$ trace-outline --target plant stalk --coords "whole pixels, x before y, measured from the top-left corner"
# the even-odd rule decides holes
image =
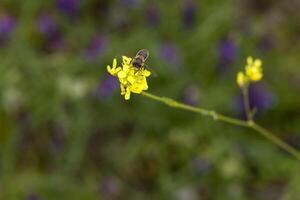
[[[234,118],[224,115],[218,113],[213,110],[210,110],[196,107],[181,103],[169,98],[165,97],[161,97],[151,94],[147,92],[142,92],[141,94],[149,98],[163,103],[171,107],[182,109],[201,114],[202,115],[212,117],[212,119],[222,121],[230,124],[249,128],[255,131],[260,134],[266,138],[274,144],[281,148],[300,161],[300,152],[296,149],[282,140],[271,132],[267,130],[263,127],[254,122],[251,118],[246,121]]]

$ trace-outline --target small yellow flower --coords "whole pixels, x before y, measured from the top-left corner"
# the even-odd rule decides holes
[[[247,64],[245,67],[245,72],[238,72],[236,80],[238,85],[241,87],[245,87],[246,86],[251,82],[256,82],[262,79],[263,75],[262,62],[260,59],[255,59],[255,61],[252,57],[248,57],[247,60]]]
[[[247,60],[247,65],[245,67],[245,71],[247,76],[251,81],[255,82],[261,80],[263,76],[262,67],[262,61],[259,59],[255,59],[254,61],[252,57],[248,57]]]
[[[132,65],[132,58],[124,56],[122,56],[122,67],[117,67],[117,63],[116,59],[113,60],[113,64],[112,67],[108,66],[107,65],[107,70],[111,75],[119,77],[118,78],[120,83],[121,95],[124,95],[125,100],[129,100],[131,92],[140,94],[143,91],[148,89],[148,86],[146,77],[149,77],[151,74],[151,72],[144,68],[136,70]]]
[[[237,75],[237,80],[236,80],[238,85],[241,87],[242,87],[246,86],[249,82],[249,80],[247,76],[242,72],[239,72]]]

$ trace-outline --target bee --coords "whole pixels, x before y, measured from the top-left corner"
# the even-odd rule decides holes
[[[145,49],[142,49],[138,51],[135,57],[132,61],[132,63],[133,67],[137,69],[141,69],[145,68],[145,62],[149,56],[149,51]]]

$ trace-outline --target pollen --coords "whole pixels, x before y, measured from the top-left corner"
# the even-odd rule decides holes
[[[143,91],[148,89],[147,79],[151,74],[151,72],[144,68],[139,69],[135,69],[132,64],[132,58],[124,56],[122,56],[122,61],[121,66],[117,66],[117,60],[115,59],[114,58],[112,66],[107,65],[107,69],[108,73],[114,76],[118,77],[120,83],[121,95],[124,95],[125,100],[129,100],[131,95],[131,93],[135,93],[139,94]]]

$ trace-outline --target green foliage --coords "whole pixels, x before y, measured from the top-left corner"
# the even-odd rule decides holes
[[[10,200],[19,199],[29,199],[33,194],[42,199],[182,199],[233,199],[246,200],[275,199],[298,200],[300,192],[299,162],[260,136],[249,130],[213,121],[191,113],[173,109],[138,95],[132,95],[129,102],[120,97],[119,88],[113,90],[107,95],[99,95],[99,90],[107,76],[106,67],[114,57],[123,55],[132,56],[141,48],[149,49],[150,56],[146,63],[159,75],[148,82],[150,92],[184,101],[191,96],[187,88],[197,88],[191,92],[196,95],[196,104],[232,116],[240,117],[236,98],[240,92],[235,81],[236,72],[243,68],[245,58],[249,55],[262,58],[264,70],[263,86],[273,93],[273,101],[267,109],[263,109],[254,117],[257,121],[299,149],[300,141],[299,67],[300,59],[299,23],[300,17],[293,9],[300,8],[296,3],[294,7],[279,1],[210,1],[195,1],[196,19],[192,27],[186,28],[182,22],[182,17],[184,1],[143,1],[131,6],[122,4],[125,0],[107,1],[86,0],[81,2],[78,12],[71,16],[59,9],[54,0],[37,1],[5,0],[0,2],[0,15],[9,14],[14,17],[16,24],[11,36],[0,44],[0,199]],[[39,15],[50,15],[55,22],[62,41],[55,46],[45,33],[40,33],[37,26]],[[220,42],[227,38],[235,43],[237,52],[225,74],[219,67]],[[99,36],[105,38],[106,43],[93,59],[87,58],[86,53],[93,38]],[[158,10],[159,19],[157,25],[150,26],[145,16],[152,5]],[[175,51],[174,61],[163,54],[165,45]]]

